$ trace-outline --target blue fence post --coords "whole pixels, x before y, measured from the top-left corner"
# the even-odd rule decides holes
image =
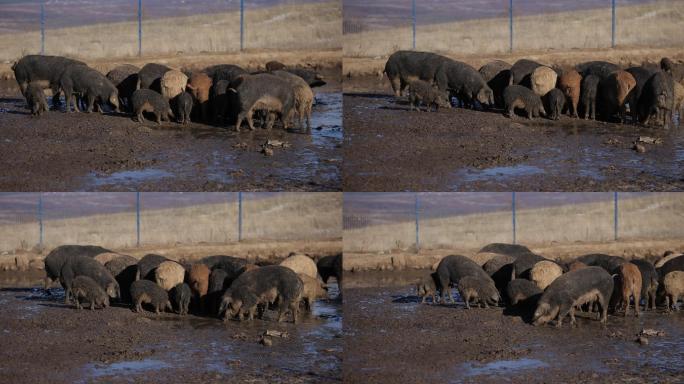
[[[42,193],[39,193],[38,208],[38,213],[37,211],[39,226],[39,246],[42,250],[43,246],[44,238],[43,215],[43,204]]]
[[[138,0],[138,56],[141,57],[142,55],[142,0]]]
[[[513,52],[513,0],[509,0],[509,52]]]
[[[611,48],[615,48],[615,42],[616,22],[616,1],[612,0],[611,4],[612,12],[612,18],[611,39]]]
[[[238,242],[242,241],[242,192],[238,192]]]
[[[138,248],[140,245],[140,192],[136,192],[136,242]]]
[[[419,200],[418,193],[416,193],[415,196],[415,204],[414,208],[415,218],[415,237],[416,253],[418,253],[420,248],[419,231]]]
[[[240,0],[240,50],[243,51],[244,49],[244,0]]]
[[[412,49],[415,50],[416,48],[416,0],[412,0]]]
[[[617,241],[618,239],[618,192],[614,192],[614,240]]]
[[[512,239],[513,244],[516,244],[516,235],[517,237],[516,230],[517,230],[516,225],[516,193],[512,191]]]
[[[45,55],[45,9],[44,2],[41,2],[40,7],[40,19],[41,41],[41,55]]]

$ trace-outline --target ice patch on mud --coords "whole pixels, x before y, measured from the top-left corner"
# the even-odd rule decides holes
[[[486,180],[493,178],[509,178],[533,175],[544,173],[544,170],[536,166],[521,164],[519,165],[487,168],[480,170],[469,169],[464,171],[459,171],[459,178],[466,182]]]
[[[160,169],[148,168],[149,169],[116,172],[106,176],[99,176],[94,173],[90,173],[88,185],[93,185],[97,187],[108,185],[129,185],[133,186],[143,182],[157,180],[175,176],[171,173]]]
[[[171,365],[160,360],[150,359],[143,359],[145,360],[133,361],[126,361],[118,362],[103,366],[89,365],[86,369],[92,377],[119,376],[119,375],[134,374],[142,372],[160,370],[171,366]]]
[[[467,377],[472,376],[510,374],[511,372],[548,367],[550,365],[538,359],[523,358],[516,360],[501,360],[492,362],[485,364],[480,364],[469,362],[462,364],[460,371],[462,375]]]

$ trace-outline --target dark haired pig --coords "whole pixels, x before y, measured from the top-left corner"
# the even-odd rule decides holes
[[[470,302],[475,300],[476,304],[478,301],[483,308],[488,308],[488,305],[496,305],[500,298],[499,293],[491,279],[487,280],[472,276],[465,276],[458,281],[457,288],[461,297],[462,298],[467,309],[470,309]]]
[[[79,65],[86,66],[84,62],[58,56],[38,55],[27,55],[22,58],[12,66],[16,80],[23,95],[26,96],[26,92],[29,83],[35,82],[45,88],[51,88],[53,97],[52,100],[53,108],[57,109],[60,104],[60,80],[63,73],[66,69],[73,65]]]
[[[126,106],[126,111],[133,112],[130,103],[133,92],[137,89],[138,84],[138,74],[139,68],[130,64],[123,64],[125,65],[120,65],[109,71],[106,76],[118,90],[119,101],[121,106]]]
[[[187,92],[183,92],[175,97],[175,102],[177,113],[176,112],[177,118],[179,123],[184,124],[191,122],[190,116],[192,111],[193,105],[193,99],[191,95]]]
[[[157,315],[162,310],[168,309],[171,312],[173,309],[167,291],[160,287],[155,283],[149,280],[137,280],[132,284],[130,288],[132,299],[132,309],[136,312],[141,312],[143,309],[141,304],[149,304],[153,306]]]
[[[141,68],[138,73],[138,89],[149,89],[161,94],[161,79],[164,74],[168,71],[173,69],[162,64],[154,63],[148,63]]]
[[[77,309],[82,309],[81,305],[82,299],[90,305],[90,309],[94,310],[96,306],[103,308],[109,307],[109,297],[101,287],[92,279],[86,276],[77,276],[72,282],[72,294],[75,300]]]
[[[235,108],[238,112],[236,123],[236,131],[240,131],[241,124],[246,118],[250,130],[254,130],[254,126],[252,117],[255,111],[260,110],[264,110],[268,112],[269,117],[266,128],[269,129],[273,126],[273,120],[274,113],[278,116],[284,128],[288,127],[291,120],[295,105],[293,87],[285,80],[274,75],[266,73],[249,75],[239,78],[231,84],[230,92],[235,93]]]
[[[473,277],[477,280],[481,281],[483,286],[491,283],[491,286],[495,287],[494,281],[491,278],[479,265],[472,260],[464,256],[458,255],[450,255],[443,258],[438,265],[436,272],[436,279],[437,287],[441,292],[443,302],[446,302],[448,296],[451,300],[453,304],[454,300],[451,294],[450,285],[456,285],[463,278],[467,276]]]
[[[581,94],[580,98],[584,111],[584,119],[590,119],[595,120],[596,110],[596,103],[598,90],[598,86],[600,81],[599,77],[595,75],[587,75],[583,77],[581,85]]]
[[[521,109],[525,110],[526,114],[529,119],[540,116],[546,115],[541,98],[528,88],[520,85],[511,85],[506,88],[503,95],[504,99],[505,109],[508,117],[515,118],[515,109]]]
[[[409,85],[409,101],[411,110],[415,109],[420,110],[421,104],[424,104],[428,112],[431,110],[433,105],[437,111],[440,107],[450,108],[449,102],[445,93],[441,91],[429,83],[421,80],[414,80]]]
[[[412,80],[422,80],[432,83],[441,64],[450,59],[438,54],[427,52],[405,51],[398,51],[390,55],[385,65],[384,72],[388,77],[396,97],[400,97],[405,89]]]
[[[174,116],[168,101],[160,94],[152,90],[146,89],[137,89],[132,96],[132,107],[139,123],[144,122],[144,118],[143,113],[147,112],[155,114],[155,121],[159,124],[163,121],[170,121]]]
[[[91,257],[92,258],[100,254],[112,252],[109,250],[98,246],[82,245],[64,245],[54,248],[46,257],[44,262],[46,274],[45,285],[46,290],[50,282],[55,281],[61,277],[61,271],[65,263],[71,258],[79,256]]]
[[[516,61],[510,69],[511,73],[509,85],[522,85],[528,88],[531,88],[531,82],[530,78],[533,71],[537,68],[544,65],[543,64],[527,59],[521,59]]]
[[[437,303],[437,286],[435,282],[436,274],[432,273],[430,276],[424,277],[419,280],[416,285],[416,289],[417,295],[422,297],[421,304],[424,304],[429,295],[432,299],[432,304]]]
[[[545,110],[548,111],[548,115],[549,119],[555,120],[559,120],[565,105],[566,98],[562,91],[557,88],[552,88],[544,97],[546,105]]]
[[[639,112],[639,121],[647,125],[652,115],[656,115],[656,123],[663,126],[667,126],[672,112],[674,108],[674,83],[672,78],[668,73],[662,72],[657,72],[646,81],[643,88],[638,102]]]
[[[492,90],[483,79],[480,73],[471,66],[462,62],[451,60],[443,62],[439,67],[435,75],[435,81],[441,91],[448,91],[459,99],[464,104],[474,106],[475,100],[482,105],[494,106],[494,95]]]
[[[60,280],[65,289],[65,299],[67,303],[71,294],[73,280],[78,276],[85,276],[89,277],[102,287],[107,294],[112,298],[116,298],[120,297],[120,292],[119,285],[109,271],[100,263],[94,259],[86,256],[79,255],[70,258],[65,262],[60,273]]]
[[[165,257],[160,255],[152,254],[147,254],[137,262],[138,268],[138,279],[146,279],[151,281],[155,281],[155,269],[163,262],[170,260]]]
[[[177,310],[175,311],[181,315],[187,315],[192,294],[191,290],[188,284],[184,283],[179,283],[169,292],[169,296],[171,300],[173,305]]]
[[[509,282],[506,288],[506,294],[509,304],[513,306],[520,304],[526,306],[535,305],[543,292],[534,282],[524,279],[516,279]]]
[[[114,106],[116,112],[119,112],[119,101],[117,88],[101,73],[89,67],[80,65],[72,65],[65,70],[60,79],[60,89],[65,93],[66,107],[66,112],[70,112],[72,103],[78,112],[77,98],[73,94],[80,94],[87,102],[87,112],[92,112],[94,107],[102,113],[102,104],[108,103]]]

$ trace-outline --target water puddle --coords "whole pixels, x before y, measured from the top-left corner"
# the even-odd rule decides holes
[[[495,178],[498,179],[507,179],[540,174],[545,173],[542,168],[535,166],[523,164],[518,164],[520,165],[486,168],[481,170],[471,169],[473,168],[458,171],[456,177],[463,182],[468,182],[488,180]]]
[[[171,366],[171,365],[161,360],[149,359],[145,359],[137,361],[122,361],[102,366],[91,364],[85,367],[90,376],[95,377],[119,376],[121,375],[138,374],[144,372],[160,370]]]
[[[173,177],[172,173],[160,169],[152,168],[146,168],[148,169],[116,172],[106,176],[100,176],[92,172],[88,177],[89,179],[88,184],[96,187],[100,187],[110,185],[115,185],[121,187],[128,187],[135,189],[136,184],[152,181],[157,181],[166,178]]]
[[[510,374],[518,371],[542,368],[548,367],[550,365],[538,359],[523,358],[516,360],[501,360],[483,364],[469,362],[463,363],[459,369],[462,376],[468,377],[486,375],[499,375],[503,374],[510,375]]]

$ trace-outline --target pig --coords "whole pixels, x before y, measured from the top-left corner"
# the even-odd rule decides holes
[[[602,268],[611,274],[615,274],[621,265],[627,261],[623,257],[613,256],[602,254],[589,254],[582,256],[578,257],[576,260],[581,262],[589,266],[597,266]]]
[[[559,265],[554,262],[547,260],[542,261],[538,262],[530,269],[529,274],[529,279],[533,282],[542,290],[546,289],[555,279],[559,277],[563,274],[563,270]]]
[[[103,309],[109,306],[109,297],[105,292],[100,285],[88,276],[76,276],[72,282],[72,294],[76,303],[76,308],[81,310],[81,301],[82,299],[90,304],[90,310],[94,310],[96,306],[98,306]]]
[[[684,257],[676,257],[664,263],[661,267],[657,267],[656,270],[660,279],[664,278],[664,276],[671,272],[676,271],[684,271]]]
[[[326,285],[330,277],[335,277],[339,284],[342,279],[342,254],[335,255],[325,256],[319,259],[316,265],[317,266],[317,270],[323,281]]]
[[[147,89],[139,89],[134,92],[132,96],[132,103],[133,109],[139,123],[143,123],[145,119],[143,115],[145,112],[154,114],[156,122],[161,126],[162,120],[170,121],[174,116],[168,101],[160,94],[154,91]]]
[[[672,259],[682,256],[684,256],[684,254],[676,253],[672,251],[667,251],[663,256],[663,257],[656,261],[654,265],[655,268],[659,268],[667,262],[671,260]]]
[[[665,297],[666,311],[669,312],[671,308],[677,311],[677,304],[680,298],[684,298],[684,271],[673,271],[666,274],[663,279],[663,285],[665,293]]]
[[[453,304],[454,300],[449,286],[458,284],[459,280],[467,276],[471,276],[480,281],[481,286],[488,286],[491,282],[491,286],[495,286],[494,282],[488,274],[476,263],[467,257],[459,255],[450,255],[443,258],[438,265],[436,272],[436,282],[438,290],[440,290],[442,298],[442,302],[446,302],[447,296]]]
[[[191,122],[190,116],[192,111],[193,105],[193,99],[190,93],[184,91],[176,96],[175,100],[176,110],[176,114],[179,124],[185,124]]]
[[[421,80],[414,80],[409,83],[409,99],[410,109],[412,110],[416,109],[420,111],[421,104],[424,104],[427,112],[431,111],[433,104],[436,111],[441,107],[449,108],[450,106],[446,93],[442,92],[438,89],[429,83]]]
[[[232,281],[229,277],[228,272],[221,268],[212,270],[209,276],[209,280],[207,292],[205,298],[205,303],[209,308],[209,312],[217,316],[222,297],[226,289],[231,285]]]
[[[185,273],[186,272],[182,265],[174,261],[169,261],[161,262],[155,270],[154,269],[155,282],[167,292],[177,285],[184,281]]]
[[[211,95],[211,103],[214,116],[214,122],[217,124],[222,123],[231,118],[234,120],[235,116],[231,116],[230,105],[228,91],[230,83],[228,80],[221,80],[213,84]]]
[[[584,77],[588,77],[586,76],[593,75],[598,77],[601,79],[608,77],[612,73],[620,69],[618,65],[608,62],[602,61],[592,61],[579,64],[574,68]]]
[[[249,73],[244,69],[236,65],[228,64],[219,64],[204,69],[204,72],[212,78],[212,83],[215,84],[221,80],[225,80],[230,83],[238,77],[242,75],[246,75]]]
[[[624,307],[624,316],[626,316],[629,310],[630,304],[630,299],[634,297],[634,311],[636,316],[639,317],[639,309],[642,286],[642,278],[640,270],[636,265],[629,262],[624,262],[618,269],[619,292],[621,295],[620,299],[621,303]]]
[[[130,289],[133,303],[132,308],[134,312],[141,312],[143,309],[141,304],[149,304],[153,307],[156,314],[167,309],[172,312],[173,310],[167,291],[160,287],[152,281],[146,280],[137,280],[131,285]]]
[[[127,267],[131,265],[137,265],[138,260],[131,256],[127,255],[119,255],[109,260],[104,263],[105,268],[115,277]]]
[[[89,114],[95,107],[102,113],[102,105],[108,103],[112,105],[117,113],[119,110],[119,100],[117,88],[101,73],[89,67],[80,65],[71,65],[63,72],[59,82],[60,89],[64,92],[66,103],[66,112],[71,112],[71,103],[78,112],[77,100],[74,96],[75,93],[79,94],[86,100],[87,104],[86,110]]]
[[[614,285],[611,275],[600,267],[588,267],[563,274],[549,285],[540,298],[533,316],[533,325],[537,326],[542,325],[556,318],[556,327],[560,328],[564,317],[569,314],[572,326],[576,324],[574,314],[575,308],[587,303],[597,301],[602,311],[600,321],[605,324],[607,316],[608,303],[612,294]]]
[[[548,117],[553,120],[559,120],[565,105],[566,97],[561,90],[557,88],[552,88],[544,97],[545,105],[545,110],[548,111]]]
[[[479,303],[483,308],[488,308],[488,305],[497,305],[500,298],[499,293],[491,279],[487,280],[472,276],[466,276],[458,280],[457,287],[460,295],[464,302],[466,308],[470,310],[470,302],[474,300]]]
[[[515,258],[520,255],[532,253],[530,249],[523,245],[518,244],[496,243],[491,243],[479,250],[479,253],[494,253],[511,256]]]
[[[568,267],[568,271],[572,271],[588,267],[588,266],[580,261],[575,261],[571,263],[570,263]]]
[[[61,276],[61,270],[65,263],[72,258],[79,256],[83,256],[92,258],[98,255],[98,254],[112,252],[109,250],[98,246],[86,245],[63,245],[55,248],[47,255],[44,261],[44,267],[46,274],[44,289],[47,289],[51,282],[58,280]]]
[[[149,89],[161,94],[162,91],[161,86],[161,79],[166,72],[167,72],[173,69],[162,64],[154,63],[148,63],[142,67],[138,73],[138,80],[137,89]]]
[[[222,269],[227,272],[226,283],[228,286],[242,273],[253,267],[247,260],[236,257],[223,255],[207,256],[199,261],[208,266],[210,270]]]
[[[180,94],[185,91],[188,80],[188,76],[182,72],[177,70],[169,70],[164,73],[160,79],[160,84],[161,92],[162,96],[168,100],[170,100],[174,98]]]
[[[300,68],[290,68],[285,71],[298,76],[304,80],[312,88],[320,87],[326,85],[326,82],[322,76],[314,71],[308,69]]]
[[[303,285],[302,300],[304,304],[306,310],[310,312],[316,299],[323,298],[327,298],[327,287],[317,278],[313,278],[309,276],[300,274],[298,275],[301,280]]]
[[[666,127],[669,119],[673,110],[674,98],[674,84],[671,76],[664,72],[657,72],[650,78],[645,83],[638,102],[639,112],[639,120],[642,124],[647,125],[651,116],[656,115],[656,124]]]
[[[502,292],[504,291],[506,286],[511,279],[514,259],[514,257],[502,254],[497,254],[486,262],[484,263],[483,268],[486,273],[493,279],[498,290]]]
[[[508,63],[500,60],[496,60],[483,65],[478,71],[482,76],[494,93],[495,106],[502,109],[504,105],[503,100],[503,91],[510,84],[511,70],[511,65]]]
[[[643,259],[635,259],[630,262],[637,266],[640,272],[642,283],[640,296],[644,299],[644,306],[643,310],[647,311],[650,305],[652,309],[656,309],[656,294],[658,286],[658,275],[653,264]]]
[[[596,110],[596,102],[598,89],[598,85],[600,81],[599,77],[593,74],[589,74],[584,76],[582,80],[581,87],[581,95],[580,99],[584,110],[584,116],[585,120],[591,118],[591,120],[595,120]]]
[[[162,263],[170,260],[165,257],[160,255],[152,254],[147,254],[137,262],[139,275],[137,279],[146,279],[151,281],[155,281],[155,271],[158,266]]]
[[[626,71],[618,70],[599,81],[597,97],[601,115],[607,120],[611,118],[617,111],[621,123],[625,123],[626,111],[626,104],[631,102],[634,93],[633,90],[636,86],[636,81],[632,75]]]
[[[509,85],[504,91],[504,99],[505,109],[508,117],[513,118],[515,117],[515,109],[524,109],[529,119],[543,115],[546,115],[541,99],[541,98],[529,89],[520,85]]]
[[[507,284],[505,292],[508,302],[511,306],[515,306],[519,304],[525,306],[535,306],[540,297],[543,292],[534,282],[524,279],[516,279],[511,281]]]
[[[538,263],[542,261],[546,261],[547,260],[543,257],[530,252],[525,254],[520,254],[513,263],[512,273],[512,277],[517,278],[529,278],[530,272],[533,267]]]
[[[199,308],[200,312],[204,312],[207,306],[206,297],[208,292],[209,280],[211,271],[207,265],[200,263],[192,265],[189,272],[188,281],[193,294],[199,304]]]
[[[138,83],[138,73],[140,69],[136,66],[129,64],[124,64],[116,67],[109,71],[106,75],[107,79],[117,88],[118,92],[120,106],[125,106],[125,110],[132,113],[130,102],[133,92],[137,89]]]
[[[416,291],[418,296],[422,298],[421,304],[425,304],[427,296],[431,296],[433,304],[438,302],[437,299],[437,287],[435,281],[436,273],[432,273],[430,276],[422,278],[417,282],[416,287]]]
[[[291,253],[288,257],[281,262],[280,265],[289,268],[299,275],[305,275],[315,279],[318,275],[318,271],[316,263],[309,257],[305,255],[301,254],[297,254]]]
[[[558,88],[562,91],[566,98],[566,104],[568,107],[569,114],[573,117],[578,118],[578,106],[580,98],[582,76],[575,70],[564,71],[558,79]]]
[[[396,97],[401,97],[404,90],[412,80],[421,80],[433,83],[435,79],[438,69],[443,62],[451,60],[441,55],[427,52],[403,51],[398,51],[391,54],[385,65],[384,72],[390,81],[393,90]]]
[[[89,277],[102,287],[107,294],[112,298],[120,298],[120,289],[118,284],[114,278],[104,266],[92,258],[81,255],[77,255],[66,260],[60,272],[60,281],[65,289],[65,301],[68,303],[71,296],[72,284],[73,280],[78,276],[85,276]]]
[[[530,79],[531,87],[532,91],[540,97],[545,95],[551,90],[555,88],[557,81],[558,76],[556,72],[549,67],[545,66],[540,66],[535,68],[530,75]]]
[[[120,302],[131,303],[130,288],[131,284],[136,280],[138,269],[137,261],[134,257],[132,261],[125,258],[129,257],[131,256],[122,256],[106,263],[105,267],[114,277],[119,285],[120,291]]]
[[[265,64],[265,67],[266,71],[270,72],[278,70],[282,70],[286,69],[286,65],[280,62],[276,61],[270,61]]]
[[[543,66],[542,64],[535,61],[530,60],[526,59],[520,59],[514,63],[510,70],[511,72],[510,80],[508,85],[522,85],[531,88],[531,82],[530,78],[533,71],[538,67]]]
[[[210,98],[210,91],[213,83],[211,78],[208,74],[201,72],[193,72],[190,77],[187,86],[187,88],[193,97],[194,102],[193,104],[199,109],[202,121],[207,121],[208,117]]]
[[[170,300],[176,309],[176,313],[183,315],[187,315],[188,313],[189,305],[192,295],[191,289],[187,283],[180,283],[173,287],[173,289],[169,293]]]
[[[313,103],[314,101],[314,95],[310,86],[300,77],[285,71],[278,70],[271,73],[285,80],[293,87],[295,107],[295,113],[301,125],[305,118],[307,132],[311,132],[311,122],[310,124]]]
[[[638,113],[639,109],[638,104],[643,88],[645,84],[648,80],[655,72],[643,67],[630,67],[625,70],[635,78],[636,84],[632,92],[632,96],[628,102],[630,107],[630,113],[632,120],[632,124],[637,124],[638,120]]]
[[[278,302],[278,322],[282,321],[288,310],[292,313],[293,322],[297,324],[298,308],[303,292],[303,282],[292,269],[281,266],[264,266],[241,274],[225,292],[219,310],[225,320],[236,315],[240,321],[245,315],[251,320],[258,304]]]
[[[42,87],[36,83],[30,82],[25,91],[25,97],[29,108],[33,116],[40,116],[44,112],[48,112],[48,107],[46,98]]]
[[[236,121],[236,131],[240,131],[241,124],[246,119],[250,130],[254,130],[254,126],[252,118],[254,112],[258,110],[265,110],[269,114],[269,118],[266,128],[269,129],[273,126],[273,121],[272,116],[278,115],[285,130],[288,127],[295,107],[293,87],[286,81],[276,76],[266,73],[249,75],[240,78],[232,83],[229,92],[233,93],[235,98],[235,109],[238,113]]]
[[[462,62],[451,60],[447,60],[440,64],[435,75],[435,81],[439,89],[443,91],[447,91],[464,104],[474,106],[475,100],[482,105],[494,106],[494,95],[492,90],[483,79],[479,72],[469,65]]]
[[[681,62],[677,63],[673,62],[670,58],[662,58],[660,62],[660,66],[661,70],[670,74],[675,82],[684,82],[684,63]]]
[[[60,104],[60,80],[64,71],[71,66],[76,65],[80,65],[85,66],[86,64],[80,61],[58,56],[38,55],[28,55],[23,57],[12,66],[15,77],[23,96],[26,96],[26,92],[29,83],[35,82],[45,88],[50,88],[52,91],[52,105],[53,109],[58,109]]]

